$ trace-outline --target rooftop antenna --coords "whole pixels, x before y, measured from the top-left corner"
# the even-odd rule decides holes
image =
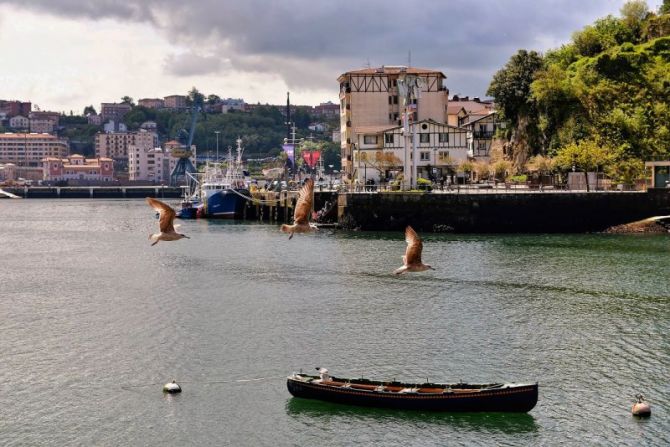
[[[367,60],[367,68],[370,68],[371,67],[370,63],[370,59],[368,57]]]
[[[408,68],[411,67],[411,48],[408,52]]]

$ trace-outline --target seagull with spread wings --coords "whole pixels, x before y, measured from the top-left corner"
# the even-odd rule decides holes
[[[299,197],[294,212],[294,224],[292,225],[283,224],[280,229],[281,232],[290,233],[289,240],[293,237],[294,233],[305,233],[317,231],[318,229],[315,224],[310,224],[309,220],[312,210],[314,191],[314,180],[308,177],[299,193]]]
[[[176,232],[173,223],[175,216],[175,212],[173,208],[159,200],[153,198],[147,197],[146,202],[159,213],[159,225],[160,233],[150,234],[149,239],[155,241],[150,245],[154,245],[161,241],[173,241],[185,238],[190,238],[187,236]]]
[[[421,257],[422,249],[422,242],[420,238],[411,226],[407,226],[405,232],[405,239],[407,243],[407,247],[405,255],[402,257],[404,265],[393,272],[397,275],[399,275],[405,272],[418,272],[428,270],[435,270],[434,268],[427,264],[422,263]]]

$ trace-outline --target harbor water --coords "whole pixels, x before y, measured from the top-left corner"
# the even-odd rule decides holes
[[[84,445],[377,446],[670,445],[670,237],[663,235],[424,235],[423,259],[437,270],[396,277],[390,273],[401,265],[405,244],[402,233],[360,233],[328,230],[289,239],[275,225],[202,220],[181,222],[178,230],[192,238],[150,246],[148,235],[157,230],[156,213],[141,200],[0,200],[0,434],[3,446]],[[312,372],[319,365],[337,376],[440,382],[540,382],[538,405],[529,414],[442,414],[357,408],[291,398],[284,379],[294,371]],[[638,392],[646,396],[653,410],[650,419],[634,419],[630,410]],[[175,379],[184,389],[180,395],[163,395],[162,385]]]

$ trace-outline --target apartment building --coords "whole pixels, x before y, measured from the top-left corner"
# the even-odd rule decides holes
[[[41,166],[44,158],[50,157],[63,158],[67,156],[69,149],[68,141],[49,134],[19,133],[5,133],[0,135],[0,163],[12,163],[22,167],[36,167]]]
[[[146,108],[153,109],[161,109],[165,107],[165,104],[163,99],[159,98],[145,98],[138,100],[138,105]]]
[[[0,100],[0,113],[4,113],[8,118],[19,115],[26,117],[30,114],[32,106],[31,102],[26,102],[14,100]]]
[[[164,97],[164,107],[168,109],[177,110],[187,109],[186,96],[182,95],[171,95]]]
[[[138,181],[150,181],[156,183],[168,184],[170,180],[170,174],[178,162],[178,158],[171,156],[170,144],[166,144],[166,148],[141,149],[136,147],[131,147],[129,154],[129,180]],[[191,163],[195,164],[195,157],[190,157]]]
[[[111,158],[116,160],[121,159],[127,160],[130,146],[143,149],[151,149],[157,146],[157,135],[152,132],[140,131],[138,132],[116,132],[98,133],[95,137],[95,151],[96,157],[105,158]]]
[[[132,107],[130,104],[124,103],[101,103],[100,114],[102,118],[103,123],[109,120],[112,120],[116,122],[120,122],[127,113],[131,111]]]
[[[50,134],[54,132],[55,128],[55,123],[52,119],[46,118],[32,118],[28,121],[30,121],[30,132],[35,133],[46,133]]]
[[[74,183],[81,182],[85,183],[96,182],[109,182],[114,181],[113,160],[109,158],[104,158],[86,159],[83,155],[75,154],[66,158],[50,157],[43,158],[43,180],[48,181],[66,181]]]
[[[383,66],[376,68],[369,68],[346,72],[337,78],[340,85],[340,108],[342,169],[349,178],[362,178],[361,172],[357,172],[358,164],[354,163],[353,153],[360,147],[358,141],[365,141],[365,136],[378,135],[388,130],[402,125],[402,116],[407,107],[411,112],[409,118],[412,123],[430,120],[437,123],[446,122],[446,110],[448,103],[448,90],[444,84],[446,76],[440,71],[404,66]],[[403,94],[398,85],[398,80],[408,80],[414,77],[420,79],[420,94],[418,99],[412,99],[410,104],[405,105]]]
[[[16,115],[9,119],[9,128],[17,130],[28,130],[30,126],[30,121],[28,118],[21,115]]]
[[[417,173],[418,177],[429,179],[437,179],[454,174],[457,166],[468,159],[469,140],[468,130],[428,119],[409,124],[410,135],[416,133]],[[404,126],[400,125],[380,130],[371,129],[360,134],[356,134],[355,147],[353,155],[354,169],[359,180],[364,182],[371,179],[377,181],[394,177],[403,172],[406,155],[404,136]],[[412,161],[412,152],[407,154],[407,160]]]

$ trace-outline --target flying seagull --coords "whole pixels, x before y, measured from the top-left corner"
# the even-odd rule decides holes
[[[175,216],[175,211],[168,205],[154,198],[147,197],[146,202],[159,213],[159,225],[160,233],[150,234],[149,239],[155,241],[150,245],[154,245],[161,241],[173,241],[185,238],[190,238],[187,236],[176,232],[173,223]]]
[[[436,270],[429,265],[422,263],[421,257],[422,247],[422,243],[420,238],[411,226],[407,226],[405,232],[405,239],[407,243],[407,247],[406,252],[402,259],[404,265],[393,272],[397,275],[399,275],[405,272],[417,272],[424,271],[429,269]]]
[[[281,232],[290,233],[289,240],[293,237],[294,233],[305,233],[319,230],[318,229],[315,224],[309,224],[309,217],[311,214],[313,200],[314,184],[314,179],[308,178],[300,191],[294,214],[294,224],[292,225],[283,224],[280,229]]]

